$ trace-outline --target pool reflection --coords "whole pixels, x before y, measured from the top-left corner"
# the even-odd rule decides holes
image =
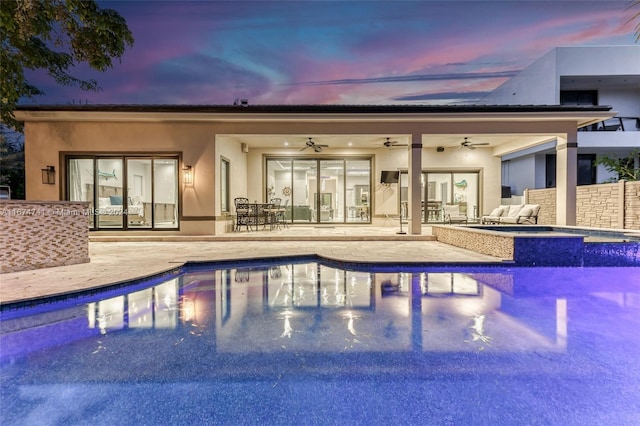
[[[85,327],[78,320],[79,307],[20,319],[20,327],[4,320],[1,339],[3,360],[12,359],[33,351],[93,336],[115,335],[131,330],[172,330],[183,334],[183,339],[206,337],[214,353],[346,352],[493,352],[563,352],[567,350],[570,305],[586,297],[621,304],[620,309],[637,311],[640,306],[637,271],[630,270],[628,280],[616,270],[619,280],[615,284],[606,281],[607,269],[586,270],[580,277],[566,268],[481,269],[474,271],[427,271],[377,272],[342,269],[316,262],[310,262],[188,272],[152,287],[86,304]],[[28,341],[38,341],[37,345],[24,345]]]
[[[563,350],[566,345],[566,300],[560,297],[553,303],[545,300],[541,307],[546,317],[532,323],[527,317],[519,317],[501,310],[504,295],[492,287],[482,283],[482,279],[512,285],[513,275],[483,273],[479,278],[470,273],[428,272],[376,273],[342,270],[316,263],[279,265],[261,269],[234,269],[189,273],[154,287],[88,305],[89,328],[99,328],[102,334],[128,328],[197,328],[215,336],[217,352],[280,351],[284,348],[295,351],[338,351],[345,350],[378,351]],[[552,327],[541,327],[542,322],[552,323]]]
[[[127,424],[138,421],[147,424],[201,424],[291,424],[355,423],[360,424],[493,424],[498,418],[502,424],[583,424],[637,424],[640,376],[640,268],[463,268],[441,267],[361,270],[343,269],[330,262],[300,262],[229,267],[215,270],[194,267],[161,282],[131,284],[127,289],[112,289],[108,296],[93,295],[62,303],[2,313],[0,337],[1,377],[0,404],[9,423],[68,423]]]

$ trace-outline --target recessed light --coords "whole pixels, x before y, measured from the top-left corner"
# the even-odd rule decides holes
[[[288,140],[287,142],[286,140],[284,143],[284,146],[288,146],[289,144]]]
[[[352,142],[350,142],[352,141],[348,142],[348,146],[352,146]]]

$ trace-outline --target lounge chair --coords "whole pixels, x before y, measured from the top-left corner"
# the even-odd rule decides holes
[[[501,205],[495,209],[488,215],[483,216],[481,219],[481,224],[523,224],[528,223],[533,224],[537,224],[537,219],[540,208],[540,204],[527,204],[523,205]]]
[[[460,223],[467,223],[468,219],[467,215],[460,212],[459,204],[454,204],[452,205],[444,205],[442,209],[443,213],[443,219],[445,224]]]
[[[500,224],[523,224],[527,223],[532,224],[537,224],[537,220],[541,205],[537,204],[526,204],[520,207],[516,213],[512,214],[511,209],[507,215],[500,218]]]
[[[481,224],[500,224],[500,218],[508,212],[510,207],[509,205],[500,205],[500,206],[491,211],[490,215],[485,215],[481,217]]]

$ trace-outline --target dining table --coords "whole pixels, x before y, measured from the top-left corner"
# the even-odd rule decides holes
[[[273,203],[265,203],[253,202],[251,203],[245,203],[237,205],[239,209],[244,209],[247,211],[245,216],[246,224],[249,229],[254,228],[258,230],[259,226],[262,225],[262,229],[265,230],[268,224],[270,230],[272,230],[275,224],[275,219],[276,211]]]

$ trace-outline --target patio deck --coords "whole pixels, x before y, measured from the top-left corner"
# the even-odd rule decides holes
[[[0,304],[98,287],[152,275],[171,269],[188,261],[239,260],[253,258],[283,257],[298,255],[318,255],[332,259],[353,262],[459,262],[488,263],[499,262],[503,259],[440,243],[432,236],[430,227],[424,227],[422,235],[397,235],[399,228],[359,226],[347,227],[294,227],[280,231],[239,232],[222,236],[132,236],[92,234],[89,242],[90,263],[40,269],[0,275]]]

